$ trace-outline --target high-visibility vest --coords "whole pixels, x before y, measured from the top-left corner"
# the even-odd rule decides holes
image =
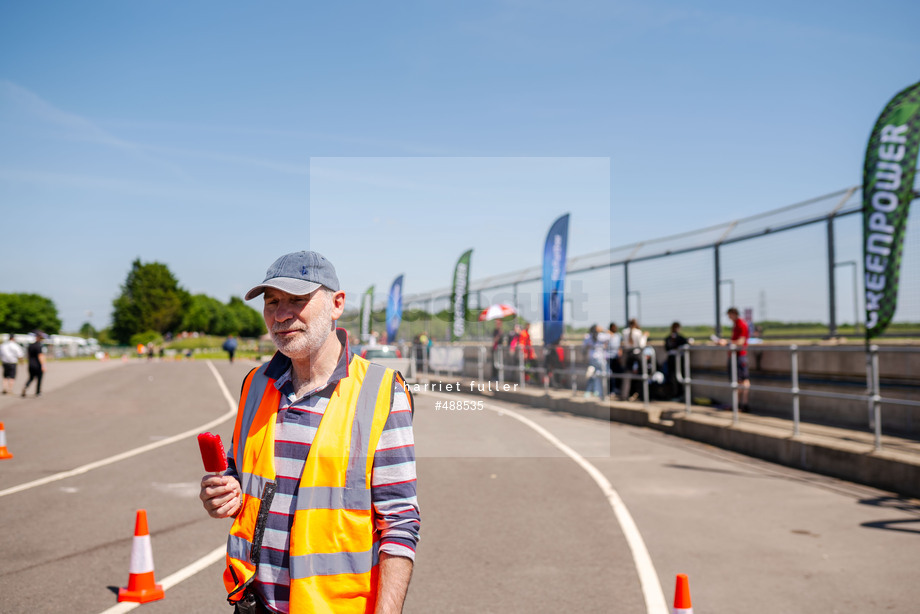
[[[299,487],[289,545],[290,612],[344,614],[373,612],[376,601],[379,532],[375,529],[370,491],[374,453],[389,414],[392,398],[394,371],[355,356],[348,367],[348,376],[339,381],[327,405],[306,460]],[[227,566],[223,576],[230,603],[239,600],[254,577],[258,561],[262,528],[274,490],[274,433],[280,394],[266,371],[274,361],[253,371],[245,380],[234,430],[232,452],[240,478],[244,502],[230,530],[227,549]]]

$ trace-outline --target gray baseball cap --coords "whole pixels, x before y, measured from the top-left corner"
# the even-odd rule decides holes
[[[245,296],[245,300],[250,300],[263,293],[267,287],[275,288],[293,295],[304,295],[309,294],[322,286],[336,292],[340,290],[339,281],[332,263],[319,253],[311,251],[301,251],[285,255],[277,259],[267,270],[265,278],[262,283],[252,288]]]

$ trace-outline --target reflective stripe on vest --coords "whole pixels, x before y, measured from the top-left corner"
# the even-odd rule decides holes
[[[345,489],[368,488],[365,484],[365,466],[367,458],[373,420],[378,391],[385,375],[386,369],[380,365],[370,363],[358,396],[356,411],[352,427],[348,471],[346,475]]]
[[[291,581],[291,612],[317,607],[320,603],[334,605],[335,612],[372,612],[376,593],[379,536],[374,525],[370,480],[373,455],[391,406],[392,396],[386,384],[393,376],[391,370],[353,357],[348,376],[340,381],[329,401],[304,466],[293,514],[289,556],[289,570]],[[232,449],[244,495],[244,510],[234,522],[227,544],[228,568],[223,576],[232,600],[238,587],[250,582],[255,570],[249,560],[252,546],[252,518],[265,484],[274,480],[273,444],[279,394],[264,365],[253,373],[244,389]]]
[[[342,574],[358,574],[370,572],[372,568],[378,564],[378,545],[375,541],[372,550],[364,552],[317,553],[299,556],[291,556],[289,565],[290,577],[294,579],[302,579],[317,576],[322,576]]]
[[[298,491],[296,510],[317,509],[370,509],[371,503],[371,496],[370,491],[360,486],[354,488],[344,487],[301,487]],[[270,481],[260,476],[248,473],[241,475],[241,483],[244,493],[256,498],[260,498],[265,483]]]
[[[243,409],[241,434],[248,433],[259,407],[266,388],[269,384],[269,379],[264,375],[270,363],[263,363],[252,375],[248,392],[245,398],[246,403]],[[239,475],[243,476],[240,459],[242,459],[245,445],[245,438],[241,436],[234,444],[232,451]],[[258,494],[252,495],[258,497],[262,493],[259,487]]]
[[[368,573],[373,566],[378,564],[378,545],[376,542],[371,551],[355,553],[317,553],[306,555],[290,557],[290,578],[304,578],[321,575],[332,575],[346,573]],[[228,553],[231,557],[240,559],[248,557],[252,546],[251,542],[236,536],[230,536],[228,543]]]

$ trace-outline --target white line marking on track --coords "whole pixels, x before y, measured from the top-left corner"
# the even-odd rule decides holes
[[[509,409],[487,407],[486,409],[511,417],[528,426],[573,460],[589,474],[607,498],[620,525],[630,549],[638,575],[648,614],[669,614],[670,610],[667,605],[658,576],[637,526],[622,499],[602,472],[577,452],[565,444],[549,431],[535,422]],[[450,395],[442,394],[438,396],[450,397]]]
[[[223,559],[226,553],[226,545],[222,545],[206,555],[182,569],[171,575],[163,579],[161,583],[163,590],[167,591],[174,586],[196,574],[211,565]],[[119,614],[133,610],[143,604],[132,602],[121,602],[100,614]]]
[[[223,395],[230,407],[229,411],[216,419],[204,424],[170,437],[97,461],[92,462],[68,471],[55,474],[36,480],[8,488],[0,491],[0,497],[5,496],[86,473],[95,469],[109,465],[176,442],[189,437],[196,436],[201,432],[208,430],[222,423],[236,415],[237,406],[225,384],[211,361],[207,359],[206,363],[215,377]]]

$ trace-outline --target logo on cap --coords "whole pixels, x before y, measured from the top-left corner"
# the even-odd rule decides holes
[[[304,264],[301,268],[301,274],[303,275],[307,275],[308,271],[308,267],[305,265]]]

